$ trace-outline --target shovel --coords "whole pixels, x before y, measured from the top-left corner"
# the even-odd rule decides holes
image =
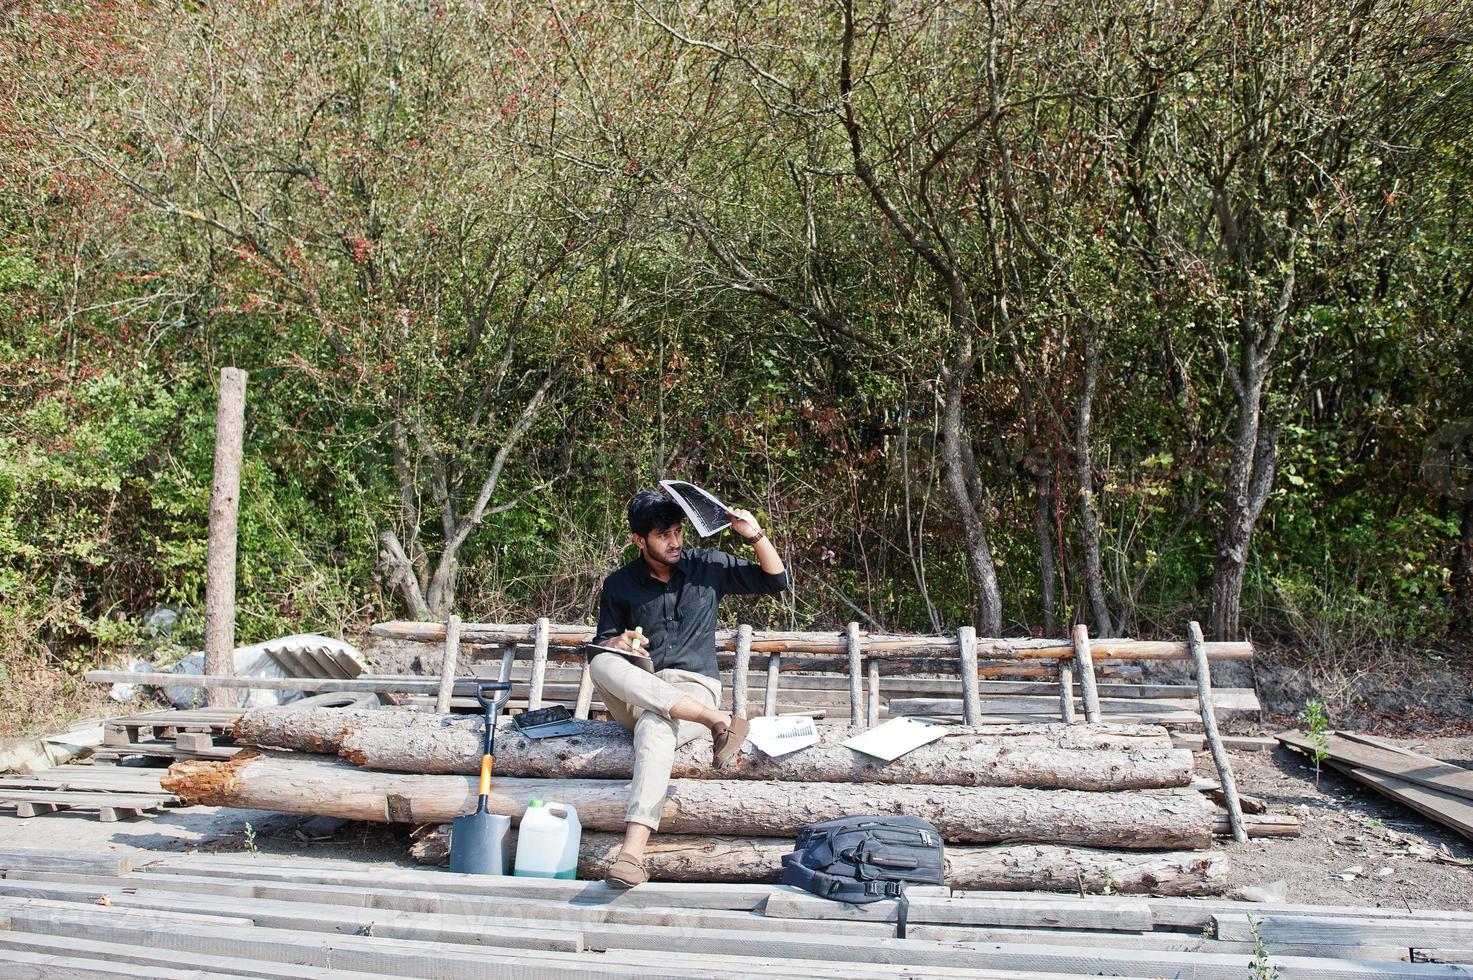
[[[493,761],[495,715],[510,697],[511,683],[504,681],[478,683],[476,698],[485,710],[485,728],[480,773],[478,806],[474,813],[456,817],[453,822],[451,842],[450,871],[460,873],[502,875],[506,873],[505,844],[510,825],[510,817],[494,815],[488,812],[488,800]],[[488,692],[502,692],[493,700],[487,699]]]

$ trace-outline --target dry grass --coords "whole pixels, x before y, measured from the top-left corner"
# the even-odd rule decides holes
[[[22,611],[12,608],[8,616],[0,617],[0,737],[42,735],[60,731],[76,719],[104,714],[109,703],[106,686],[84,682],[79,675],[85,665],[79,662],[74,665],[57,663],[39,636],[42,621],[24,616]]]

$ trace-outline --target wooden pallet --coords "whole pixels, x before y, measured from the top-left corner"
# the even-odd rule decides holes
[[[115,759],[136,756],[164,757],[179,759],[228,759],[240,749],[231,743],[230,732],[243,710],[236,708],[205,708],[201,709],[156,711],[108,719],[103,726],[103,744],[93,753],[95,759]]]
[[[94,765],[68,765],[30,775],[0,777],[0,807],[13,809],[16,816],[24,818],[60,811],[94,812],[101,822],[111,822],[156,811],[163,807],[179,804],[177,798],[160,787],[159,776],[164,770]]]
[[[915,887],[906,897],[858,907],[831,902],[785,886],[651,883],[622,893],[593,882],[461,875],[339,861],[296,862],[277,856],[149,855],[141,862],[113,855],[0,850],[0,959],[6,976],[300,976],[332,970],[334,976],[685,977],[804,976],[851,980],[914,975],[1039,980],[1096,975],[1251,980],[1254,946],[1249,916],[1259,921],[1270,964],[1285,980],[1470,980],[1473,966],[1412,961],[1434,955],[1448,959],[1473,946],[1473,912],[1288,905],[1263,906],[1231,901],[1019,894]],[[896,936],[904,902],[905,938]]]
[[[113,822],[127,818],[140,816],[178,802],[171,794],[154,794],[108,791],[79,791],[44,789],[16,789],[0,786],[0,808],[14,808],[15,816],[25,818],[61,811],[75,811],[95,813],[101,822]]]

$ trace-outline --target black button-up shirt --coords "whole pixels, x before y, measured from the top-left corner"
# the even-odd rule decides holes
[[[720,680],[715,648],[718,599],[727,594],[779,594],[788,587],[788,573],[767,574],[757,563],[712,549],[686,549],[665,583],[652,576],[643,555],[609,575],[603,583],[598,622],[593,643],[601,643],[641,625],[655,670],[676,668],[700,673]]]

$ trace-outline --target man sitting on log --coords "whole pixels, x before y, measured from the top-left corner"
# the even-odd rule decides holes
[[[711,549],[683,549],[683,512],[671,498],[657,491],[641,491],[628,505],[630,537],[641,555],[604,580],[594,644],[626,651],[618,653],[588,649],[591,678],[612,718],[633,733],[635,758],[628,801],[624,844],[606,879],[610,887],[627,888],[649,880],[642,863],[650,835],[658,826],[677,748],[709,731],[713,739],[714,766],[721,767],[740,749],[748,729],[747,721],[719,709],[721,686],[714,643],[719,598],[731,594],[779,594],[789,586],[784,563],[750,511],[728,509],[732,530],[754,546],[757,563]]]

